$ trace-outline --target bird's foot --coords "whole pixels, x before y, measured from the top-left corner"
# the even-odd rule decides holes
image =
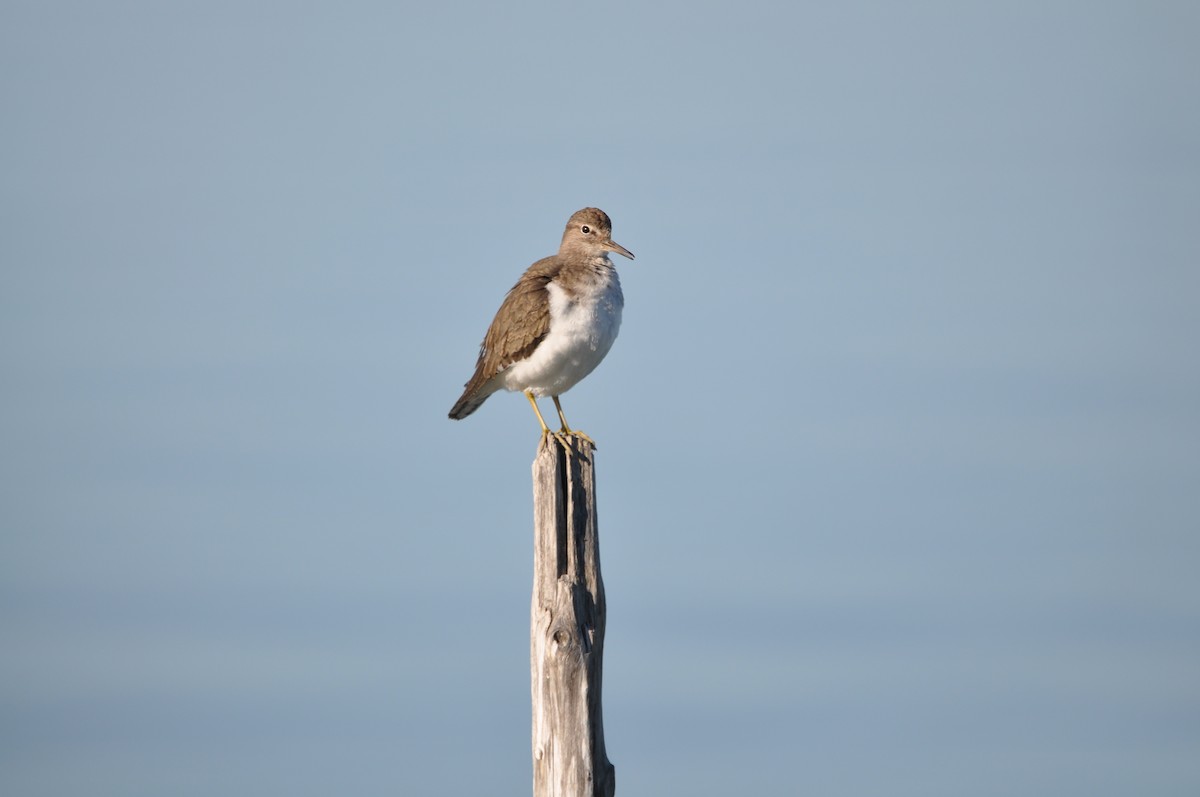
[[[547,438],[551,438],[560,445],[561,445],[566,453],[577,453],[574,448],[572,438],[577,438],[584,441],[594,450],[596,449],[596,443],[587,435],[577,430],[566,429],[558,431],[553,431],[547,428],[542,431],[541,440],[540,445],[547,445]]]
[[[587,442],[594,451],[597,447],[595,441],[585,433],[579,430],[573,430],[564,426],[557,434],[561,436],[573,436]]]
[[[565,452],[570,453],[572,452],[571,444],[567,436],[560,432],[553,431],[548,428],[542,430],[541,437],[540,446],[544,446],[548,444],[548,439],[552,439],[558,444],[562,446]]]

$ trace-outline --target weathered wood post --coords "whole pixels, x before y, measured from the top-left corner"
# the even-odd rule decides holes
[[[532,744],[535,797],[613,797],[615,790],[614,768],[607,758],[603,734],[601,702],[602,661],[605,626],[605,597],[600,568],[595,491],[594,448],[579,437],[570,437],[570,453],[552,439],[544,438],[533,463],[533,484],[535,511],[534,580],[531,608],[531,684],[533,711]]]

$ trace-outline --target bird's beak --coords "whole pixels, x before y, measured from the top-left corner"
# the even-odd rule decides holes
[[[632,260],[634,259],[634,255],[623,247],[610,239],[604,243],[604,248],[609,251],[617,253],[626,257]]]

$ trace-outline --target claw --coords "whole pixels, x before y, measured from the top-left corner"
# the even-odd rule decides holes
[[[539,446],[544,446],[548,444],[548,439],[552,439],[563,448],[564,452],[569,453],[574,453],[574,451],[569,436],[560,431],[553,431],[548,428],[542,430]]]
[[[594,451],[597,447],[595,441],[585,433],[579,430],[574,430],[564,427],[558,434],[566,436],[572,436],[588,443]]]

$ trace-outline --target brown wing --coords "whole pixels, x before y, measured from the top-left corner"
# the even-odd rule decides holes
[[[515,362],[528,357],[546,336],[549,330],[549,296],[546,286],[560,268],[555,258],[546,258],[532,265],[507,294],[489,328],[481,345],[474,374],[466,384],[464,392],[449,414],[451,418],[460,419],[472,413],[496,388],[487,389],[489,381],[500,372]]]

